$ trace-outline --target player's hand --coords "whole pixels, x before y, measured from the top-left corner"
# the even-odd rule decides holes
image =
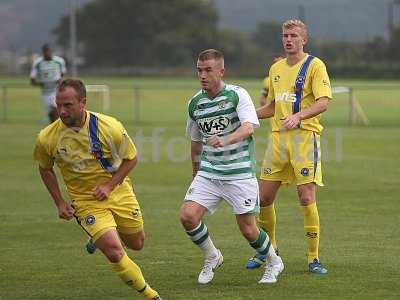
[[[283,127],[287,129],[292,129],[297,127],[300,123],[300,118],[298,114],[296,114],[288,116],[283,119]]]
[[[221,147],[225,146],[224,140],[220,137],[216,136],[212,136],[208,138],[207,137],[206,144],[211,146],[215,148]]]
[[[97,200],[102,201],[106,199],[110,194],[113,190],[113,188],[107,183],[105,183],[98,186],[94,189],[93,194],[96,198]]]
[[[71,220],[74,215],[75,211],[71,204],[69,203],[63,202],[57,206],[59,218],[67,220]]]

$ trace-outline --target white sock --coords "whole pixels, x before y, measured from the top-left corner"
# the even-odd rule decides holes
[[[203,251],[206,257],[213,257],[217,256],[217,249],[214,245],[209,235],[207,226],[201,221],[200,221],[199,225],[195,228],[193,230],[187,231],[186,232],[191,240]]]

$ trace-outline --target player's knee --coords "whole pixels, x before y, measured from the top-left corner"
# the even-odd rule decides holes
[[[183,226],[186,230],[190,230],[195,228],[198,224],[200,220],[199,219],[196,215],[195,213],[188,209],[182,209],[180,215],[180,221]]]
[[[137,251],[141,250],[144,246],[144,239],[145,241],[144,235],[139,237],[133,241],[129,243],[128,247],[133,250]]]
[[[243,236],[250,242],[251,242],[257,239],[258,235],[258,231],[256,226],[244,225],[245,226],[240,226],[240,230]]]
[[[264,207],[273,204],[275,197],[274,195],[267,193],[260,195],[260,206]]]
[[[315,202],[315,199],[312,198],[315,198],[310,196],[304,195],[306,196],[299,197],[300,204],[303,206],[307,206]]]
[[[102,249],[104,254],[110,262],[115,263],[119,262],[123,256],[125,252],[121,245],[116,243],[109,243],[103,246],[105,247]]]
[[[298,194],[299,200],[301,205],[303,206],[307,206],[315,202],[315,198],[314,193],[306,191],[299,191]]]

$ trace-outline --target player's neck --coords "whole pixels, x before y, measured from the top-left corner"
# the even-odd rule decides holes
[[[71,127],[80,128],[78,129],[83,128],[84,124],[85,126],[87,115],[86,110],[84,110],[80,118],[76,120],[76,123]]]
[[[303,51],[293,54],[287,54],[287,64],[290,66],[292,66],[298,63],[299,62],[304,59],[304,58],[307,54],[304,52]]]
[[[211,98],[213,98],[219,94],[222,90],[224,86],[224,85],[223,81],[219,81],[221,82],[215,86],[212,90],[207,90],[205,91],[207,95]]]

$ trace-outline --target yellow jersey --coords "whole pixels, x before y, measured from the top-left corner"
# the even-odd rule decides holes
[[[99,162],[92,153],[89,138],[89,125],[90,113],[94,114],[97,118],[97,135],[99,139],[104,158],[108,160],[112,166],[116,169],[118,168],[123,159],[131,160],[135,158],[137,154],[136,147],[123,126],[119,121],[114,118],[100,114],[86,111],[86,119],[83,128],[69,128],[59,119],[41,130],[37,138],[34,153],[34,159],[38,162],[40,167],[47,169],[53,167],[54,163],[59,167],[69,194],[72,200],[96,200],[92,194],[95,187],[107,181],[112,177],[113,174],[103,169]],[[124,185],[131,184],[127,176],[122,184]]]
[[[265,93],[265,96],[267,96],[269,89],[269,78],[268,76],[264,78],[262,82],[263,90],[263,96]]]
[[[271,66],[269,73],[269,90],[267,100],[271,101],[275,101],[275,113],[271,121],[272,131],[280,131],[283,129],[282,120],[289,115],[293,114],[294,104],[296,100],[295,88],[295,84],[299,71],[308,56],[307,54],[303,59],[293,66],[288,65],[287,59],[280,60]],[[332,95],[329,77],[324,63],[315,56],[311,61],[307,71],[302,91],[300,106],[300,110],[307,108],[314,104],[318,98],[325,97],[332,99]],[[322,133],[323,127],[320,122],[321,114],[300,122],[300,129],[309,130],[318,133]]]

